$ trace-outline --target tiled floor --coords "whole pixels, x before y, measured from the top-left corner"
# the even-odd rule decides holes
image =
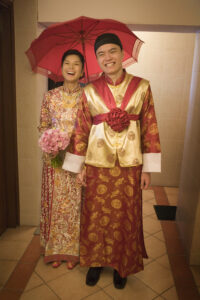
[[[90,300],[107,300],[111,299],[118,300],[143,300],[154,299],[158,300],[162,299],[173,300],[179,299],[188,300],[193,300],[200,299],[200,266],[189,268],[186,261],[180,238],[179,237],[175,221],[160,221],[158,220],[153,207],[154,204],[173,205],[177,204],[178,189],[172,188],[153,187],[152,189],[144,192],[143,201],[144,228],[145,242],[149,259],[144,261],[145,265],[144,271],[128,277],[128,281],[124,290],[118,290],[113,287],[112,278],[112,269],[105,268],[98,283],[95,287],[89,287],[85,285],[85,276],[87,269],[77,266],[73,271],[68,271],[64,263],[58,269],[54,269],[49,265],[45,265],[39,251],[39,236],[34,234],[36,227],[21,227],[14,229],[8,229],[0,238],[0,300],[13,300],[18,299],[27,300],[35,300],[39,299],[44,300],[64,299],[77,300],[85,299]]]

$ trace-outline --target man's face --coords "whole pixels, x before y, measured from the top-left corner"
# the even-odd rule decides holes
[[[117,73],[121,72],[122,68],[123,52],[119,46],[115,44],[104,44],[97,49],[96,54],[97,60],[99,64],[100,67],[105,74],[110,75],[117,75]]]

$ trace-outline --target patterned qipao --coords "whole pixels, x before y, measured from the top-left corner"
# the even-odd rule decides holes
[[[41,199],[41,209],[40,238],[45,263],[61,260],[79,262],[79,246],[80,224],[81,187],[76,182],[75,174],[66,171],[61,168],[54,168],[51,166],[49,156],[44,153],[43,158],[42,186]],[[45,94],[41,109],[40,124],[39,129],[40,133],[49,128],[57,128],[67,131],[70,137],[74,128],[80,98],[83,90],[79,86],[71,92],[70,92],[62,86],[49,91]]]
[[[148,164],[144,167],[144,160],[148,161],[149,153],[151,158],[160,157],[160,143],[151,89],[148,81],[133,76],[125,72],[114,86],[109,77],[103,76],[85,87],[82,102],[82,107],[78,113],[78,124],[71,140],[70,153],[66,155],[63,167],[67,165],[71,168],[68,159],[74,157],[74,163],[79,156],[84,157],[86,168],[86,185],[81,221],[80,250],[80,265],[92,267],[101,266],[109,266],[117,270],[122,277],[135,273],[143,269],[143,258],[147,257],[144,244],[142,218],[142,192],[140,187],[142,167],[144,172],[157,171],[160,167],[160,159],[157,170],[149,168]],[[129,125],[119,133],[112,129],[106,120],[108,114],[114,107],[121,108],[127,112],[131,119]]]

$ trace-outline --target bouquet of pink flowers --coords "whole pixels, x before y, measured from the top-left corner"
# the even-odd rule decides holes
[[[47,130],[43,132],[43,133],[39,139],[39,145],[44,152],[54,156],[51,160],[51,162],[52,166],[57,167],[61,165],[62,164],[62,160],[59,152],[66,149],[69,144],[69,142],[70,140],[68,135],[67,132],[61,131],[58,129],[47,129]]]

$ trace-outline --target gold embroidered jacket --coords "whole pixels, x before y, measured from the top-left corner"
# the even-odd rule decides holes
[[[98,93],[93,84],[91,83],[84,88],[82,103],[78,113],[76,129],[72,136],[72,140],[70,152],[74,154],[86,156],[85,163],[92,166],[109,168],[114,167],[117,158],[121,167],[127,167],[141,165],[142,163],[142,153],[160,153],[160,144],[152,94],[148,80],[142,79],[134,92],[131,96],[129,101],[125,109],[129,114],[139,115],[139,120],[135,121],[131,119],[129,126],[121,132],[114,131],[105,121],[97,125],[93,125],[93,118],[98,115],[108,113],[109,109],[102,98]],[[120,107],[124,96],[129,85],[133,77],[133,75],[125,73],[125,76],[123,80],[120,84],[114,85],[107,83],[110,90],[116,102],[116,106]]]

